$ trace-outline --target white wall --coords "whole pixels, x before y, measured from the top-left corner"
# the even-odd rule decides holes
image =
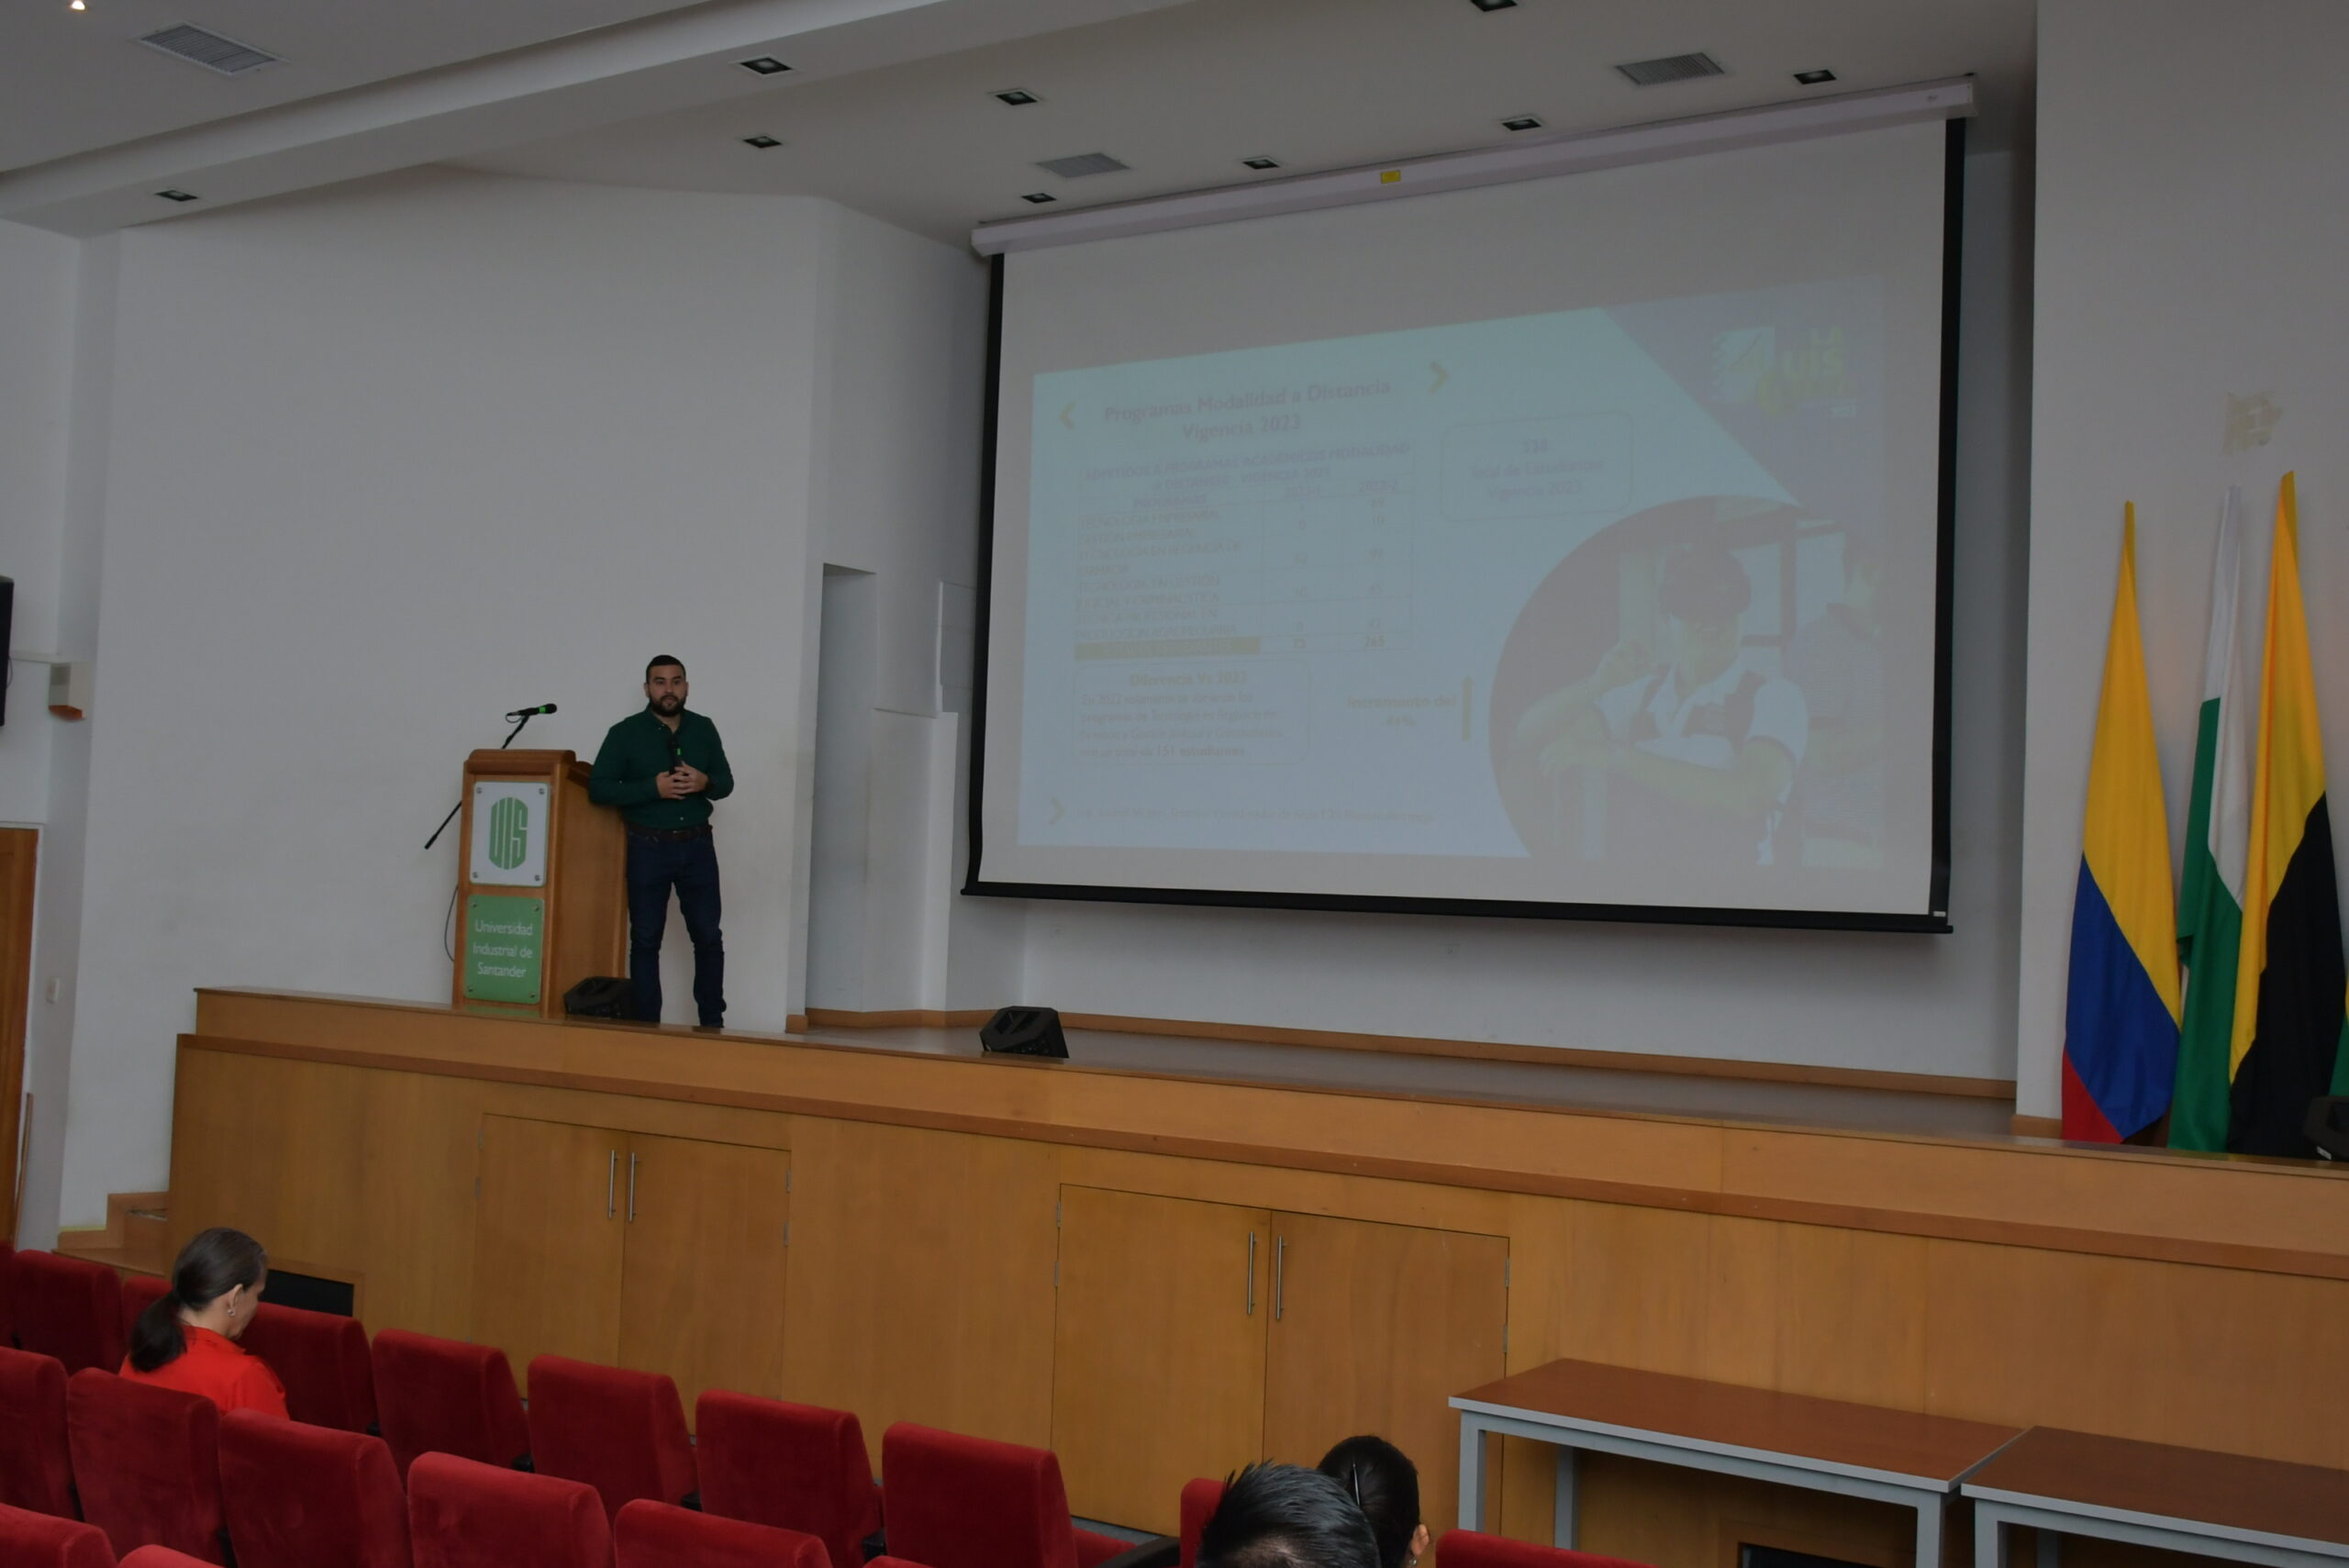
[[[2037,285],[2023,919],[2017,1018],[2021,1113],[2056,1115],[2067,949],[2090,738],[2125,499],[2138,503],[2140,588],[2149,674],[2174,837],[2183,836],[2216,519],[2225,485],[2242,483],[2255,527],[2245,563],[2262,604],[2277,481],[2286,469],[2299,470],[2303,583],[2332,779],[2349,765],[2349,626],[2337,612],[2349,599],[2348,357],[2343,350],[2341,282],[2349,228],[2340,174],[2349,109],[2338,75],[2349,53],[2349,10],[2330,0],[2254,0],[2217,7],[2194,0],[2040,0]],[[2228,399],[2265,394],[2283,411],[2267,445],[2235,454],[2224,450]]]
[[[1030,908],[1024,1001],[1075,1010],[1992,1077],[2011,1073],[2021,638],[2018,571],[2023,548],[2020,487],[2027,403],[2027,202],[2010,154],[1969,159],[1955,596],[1953,936],[1926,937],[1040,903]]]
[[[420,847],[455,794],[462,754],[500,739],[505,708],[551,699],[563,710],[522,740],[593,753],[606,727],[638,706],[641,662],[657,648],[688,661],[696,705],[719,718],[740,784],[720,810],[733,1022],[779,1029],[793,1006],[776,955],[793,950],[795,779],[802,758],[799,628],[811,533],[809,462],[828,218],[819,203],[641,192],[429,172],[124,235],[112,386],[82,965],[61,1206],[67,1224],[99,1219],[106,1192],[161,1185],[166,1176],[173,1035],[190,1026],[196,984],[270,985],[430,999],[448,994],[442,925],[458,846]]]
[[[79,243],[44,231],[0,221],[0,574],[15,579],[14,617],[7,652],[55,652],[63,550],[71,377]],[[38,825],[46,819],[52,721],[45,712],[47,663],[9,657],[6,724],[0,726],[0,824]]]

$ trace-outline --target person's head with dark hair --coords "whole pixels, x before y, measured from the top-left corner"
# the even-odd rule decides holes
[[[267,1253],[252,1237],[233,1229],[213,1228],[199,1233],[183,1248],[173,1266],[170,1289],[143,1310],[133,1328],[128,1360],[135,1370],[150,1373],[179,1358],[185,1350],[185,1328],[203,1328],[232,1340],[240,1337],[251,1322],[267,1276]]]
[[[689,695],[686,672],[681,662],[673,656],[662,654],[650,661],[645,670],[644,691],[651,710],[674,728]]]
[[[1216,1509],[1202,1529],[1197,1560],[1198,1568],[1380,1568],[1377,1544],[1368,1519],[1342,1485],[1319,1472],[1287,1464],[1262,1463],[1247,1466],[1230,1481]]]
[[[1703,684],[1720,674],[1735,661],[1742,642],[1742,618],[1753,597],[1752,583],[1742,562],[1725,546],[1711,539],[1683,544],[1665,555],[1660,573],[1658,605],[1675,624],[1675,664],[1680,673],[1684,690]]]
[[[1380,1568],[1410,1568],[1429,1548],[1430,1535],[1421,1520],[1418,1473],[1412,1461],[1392,1443],[1374,1435],[1361,1435],[1342,1440],[1326,1453],[1317,1468],[1346,1489],[1371,1526],[1380,1557]]]

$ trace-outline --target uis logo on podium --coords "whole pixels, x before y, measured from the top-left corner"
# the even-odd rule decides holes
[[[549,786],[543,783],[479,782],[473,785],[467,859],[470,881],[475,884],[535,888],[546,886]]]
[[[530,814],[528,805],[521,798],[510,795],[495,802],[488,817],[486,854],[492,865],[509,872],[521,865],[528,853]]]

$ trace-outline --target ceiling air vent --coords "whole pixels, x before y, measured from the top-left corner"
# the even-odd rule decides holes
[[[1723,74],[1726,69],[1708,53],[1698,51],[1616,65],[1615,69],[1635,85],[1645,87]]]
[[[1100,151],[1039,161],[1036,166],[1059,177],[1070,179],[1128,170],[1130,166],[1111,156]]]
[[[277,57],[191,25],[181,25],[145,35],[139,41],[222,74],[234,75],[280,61]]]

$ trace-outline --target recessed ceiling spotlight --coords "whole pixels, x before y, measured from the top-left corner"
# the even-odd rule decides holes
[[[1008,106],[1026,106],[1040,103],[1040,98],[1031,93],[1022,89],[1012,89],[996,92],[991,95]]]
[[[1244,167],[1253,171],[1262,172],[1273,170],[1281,167],[1279,161],[1271,157],[1262,155],[1245,158],[1241,161]]]
[[[1519,0],[1471,0],[1472,4],[1481,12],[1490,12],[1515,7]]]
[[[1504,117],[1499,122],[1504,128],[1512,132],[1521,132],[1542,128],[1543,121],[1538,117],[1528,114]]]
[[[84,12],[88,9],[84,0],[70,0],[69,9],[78,12]]]
[[[176,203],[185,203],[194,202],[199,199],[198,195],[175,188],[170,188],[154,193],[158,197]]]
[[[757,150],[769,150],[785,145],[780,139],[770,136],[762,134],[740,138],[743,144]]]
[[[786,63],[774,57],[763,55],[738,61],[741,67],[756,74],[767,76],[786,72],[791,69]]]
[[[1021,199],[1029,204],[1041,205],[1055,202],[1058,198],[1050,192],[1037,192],[1025,195]]]
[[[1798,83],[1807,86],[1828,83],[1838,80],[1833,70],[1819,69],[1794,72],[1792,77]]]

